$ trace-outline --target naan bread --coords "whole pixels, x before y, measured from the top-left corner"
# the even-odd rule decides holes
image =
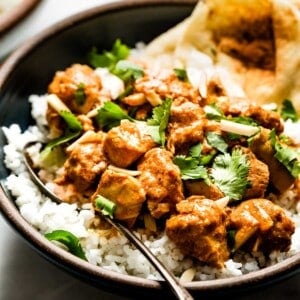
[[[207,0],[198,3],[190,17],[153,41],[145,48],[149,58],[156,58],[161,55],[165,57],[162,63],[187,68],[189,74],[196,74],[198,69],[198,76],[192,76],[192,83],[196,85],[204,81],[198,77],[200,68],[208,79],[217,72],[228,92],[229,96],[242,97],[243,93],[251,100],[261,104],[274,102],[280,106],[284,99],[292,100],[299,114],[300,111],[300,0]]]

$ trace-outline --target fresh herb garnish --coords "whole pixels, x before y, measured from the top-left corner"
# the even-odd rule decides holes
[[[144,73],[143,69],[139,66],[127,60],[120,60],[115,66],[115,67],[112,71],[113,74],[117,76],[121,79],[127,84],[142,77],[143,77]]]
[[[281,115],[282,119],[286,121],[286,120],[290,119],[292,122],[296,122],[299,120],[299,116],[298,116],[295,108],[290,100],[285,99],[282,104]]]
[[[48,240],[52,241],[56,241],[61,243],[66,246],[71,253],[82,259],[87,260],[87,259],[82,248],[79,240],[75,235],[68,231],[64,230],[56,230],[51,232],[44,235]]]
[[[221,154],[216,157],[212,166],[211,174],[213,181],[222,192],[232,200],[241,200],[242,196],[249,185],[248,176],[250,166],[246,155],[239,149],[233,149],[231,155],[228,153]]]
[[[118,62],[125,59],[129,56],[130,52],[130,48],[126,45],[122,43],[120,39],[117,39],[114,43],[112,47],[111,51],[104,51],[100,54],[98,53],[96,47],[95,49],[94,47],[88,55],[88,60],[91,65],[95,68],[100,67],[104,68],[108,68],[111,72],[113,70]]]
[[[276,135],[275,129],[272,129],[270,133],[270,141],[272,146],[275,151],[275,158],[284,165],[293,177],[297,179],[300,174],[300,167],[299,154],[297,151],[290,147],[281,143],[277,140]]]
[[[199,160],[190,156],[180,155],[178,155],[174,157],[174,163],[179,167],[181,174],[181,179],[184,180],[192,180],[201,179],[208,183],[209,183],[208,175],[207,171],[205,167],[199,164]]]
[[[109,101],[108,101],[104,103],[104,105],[99,109],[98,113],[95,118],[100,128],[107,130],[119,125],[121,120],[126,119],[131,120],[129,121],[134,121],[134,119],[129,116],[120,106],[113,102]]]
[[[251,118],[243,116],[237,116],[239,117],[234,117],[228,118],[228,120],[238,123],[246,125],[254,126],[258,126],[258,123],[254,120]]]
[[[64,120],[67,126],[67,131],[74,132],[78,132],[82,130],[82,125],[78,119],[74,114],[69,111],[61,111],[59,114]]]
[[[103,215],[107,215],[111,218],[115,217],[114,216],[114,213],[116,209],[117,206],[116,205],[114,202],[100,195],[99,194],[95,200],[95,204],[96,208],[100,210]]]
[[[83,105],[85,103],[86,97],[85,91],[85,87],[84,83],[80,83],[77,87],[77,90],[75,92],[75,102],[79,105]]]
[[[172,101],[171,99],[165,99],[161,105],[157,106],[153,109],[152,116],[145,124],[147,127],[146,129],[148,133],[152,137],[155,142],[164,146],[166,138],[166,134],[165,131],[168,125],[169,118]],[[95,118],[100,128],[108,130],[116,126],[119,126],[121,120],[126,119],[132,122],[137,122],[141,123],[144,121],[138,121],[134,119],[130,116],[117,104],[110,101],[107,101],[99,110]]]
[[[208,176],[207,169],[204,167],[201,154],[202,149],[202,145],[200,143],[193,146],[189,149],[189,154],[188,156],[184,155],[179,155],[175,156],[173,162],[179,167],[181,174],[181,179],[186,180],[193,179],[191,180],[200,179],[204,180],[207,184],[210,184],[209,178]]]
[[[163,101],[161,105],[155,107],[152,112],[152,118],[147,120],[147,124],[151,126],[155,126],[158,130],[159,135],[160,139],[160,143],[163,147],[165,145],[166,137],[166,132],[165,132],[167,128],[169,120],[171,106],[172,104],[172,99],[168,98]]]
[[[205,114],[206,112],[206,116],[209,120],[213,120],[220,121],[220,120],[225,118],[225,116],[222,110],[221,110],[214,104],[209,104],[211,105],[206,105],[204,108]]]
[[[174,71],[178,79],[182,81],[188,81],[188,78],[187,73],[185,69],[174,68]]]
[[[222,135],[217,134],[213,132],[208,132],[206,135],[207,141],[209,144],[209,145],[213,147],[222,153],[226,153],[228,148],[228,144],[225,141],[221,136]]]
[[[82,130],[82,125],[75,115],[69,111],[62,111],[58,114],[62,117],[66,124],[66,129],[64,134],[60,137],[56,138],[49,142],[41,152],[40,155],[40,161],[44,161],[48,160],[51,153],[54,148],[58,146],[66,143],[80,135],[80,134]]]

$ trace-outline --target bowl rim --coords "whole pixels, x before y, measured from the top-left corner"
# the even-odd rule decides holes
[[[37,5],[41,0],[23,0],[19,3],[14,7],[13,7],[11,11],[5,12],[2,15],[0,19],[0,36],[4,35],[4,34],[12,28],[18,23],[26,17]]]
[[[86,278],[87,281],[93,281],[97,285],[97,280],[102,279],[112,282],[117,282],[126,286],[139,287],[142,289],[162,290],[164,286],[163,281],[147,279],[134,276],[121,274],[114,271],[110,271],[98,266],[95,266],[59,248],[45,238],[30,224],[20,215],[19,211],[13,202],[7,195],[3,184],[1,182],[0,197],[0,210],[7,221],[20,235],[44,257],[60,267],[66,269],[74,274],[75,270],[80,270],[80,277]],[[95,17],[123,10],[128,10],[135,8],[159,5],[196,5],[196,0],[129,0],[127,1],[119,1],[97,6],[93,8],[82,11],[52,25],[23,44],[11,54],[6,59],[0,69],[0,89],[9,78],[20,61],[27,56],[40,44],[45,42],[56,34],[75,25]],[[282,261],[271,266],[246,274],[234,277],[200,281],[188,282],[183,285],[192,291],[199,291],[212,292],[237,288],[247,289],[250,288],[259,287],[285,279],[300,271],[300,252]]]

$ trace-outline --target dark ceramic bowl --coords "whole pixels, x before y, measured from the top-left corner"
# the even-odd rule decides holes
[[[147,42],[156,36],[177,23],[190,14],[195,4],[195,1],[179,1],[175,0],[159,1],[148,0],[144,1],[138,0],[134,1],[124,1],[94,8],[69,18],[50,28],[38,36],[27,42],[10,56],[0,70],[0,126],[7,126],[13,123],[19,123],[23,130],[30,124],[31,120],[29,111],[28,96],[32,94],[43,94],[55,71],[66,67],[75,62],[85,62],[85,55],[94,45],[99,49],[109,49],[116,38],[121,38],[127,45],[134,46],[137,41]],[[171,295],[166,285],[162,282],[143,279],[131,276],[126,276],[94,266],[60,249],[47,240],[22,218],[10,195],[3,186],[0,190],[0,207],[4,216],[14,229],[33,247],[44,257],[70,273],[102,289],[106,289],[116,293],[146,298],[162,297]],[[229,279],[224,279],[187,283],[186,287],[196,296],[224,295],[240,292],[274,283],[290,276],[299,271],[300,261],[300,253],[288,259],[271,267],[245,275]],[[3,157],[2,146],[6,143],[2,132],[0,138],[1,146],[0,155],[1,159],[0,168],[1,181],[3,182],[9,173],[3,164]]]

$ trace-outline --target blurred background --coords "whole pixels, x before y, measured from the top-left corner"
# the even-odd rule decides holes
[[[19,300],[23,299],[38,300],[53,300],[62,299],[66,300],[70,299],[75,300],[100,300],[125,300],[130,298],[125,296],[114,295],[98,289],[78,280],[71,275],[66,273],[41,257],[15,232],[12,230],[0,214],[0,300]],[[0,35],[0,62],[4,60],[16,47],[31,37],[50,25],[71,15],[100,4],[105,4],[118,1],[116,0],[43,0],[37,1],[37,5],[32,8],[26,16],[15,25]],[[236,297],[229,297],[232,299],[250,299],[263,300],[287,299],[291,300],[300,299],[300,274],[271,286]],[[6,1],[0,0],[0,7]],[[0,22],[2,17],[0,9]],[[12,0],[6,0],[8,3]]]

